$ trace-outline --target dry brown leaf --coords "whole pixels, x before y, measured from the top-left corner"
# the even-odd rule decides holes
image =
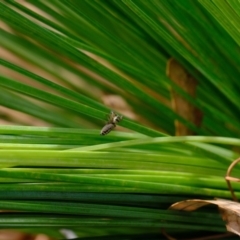
[[[237,202],[232,201],[223,199],[209,200],[202,200],[194,199],[192,200],[188,200],[175,203],[170,207],[170,209],[179,210],[189,211],[193,211],[201,207],[209,204],[213,204],[218,206],[221,215],[223,220],[226,222],[226,227],[229,232],[232,232],[240,236],[240,204]]]
[[[177,85],[183,90],[191,96],[195,98],[197,85],[197,80],[186,71],[175,59],[172,58],[168,61],[167,66],[166,73],[169,78]],[[188,101],[185,99],[180,95],[173,90],[171,91],[172,95],[172,106],[175,112],[185,119],[191,122],[197,126],[200,126],[202,119],[202,112]],[[175,121],[176,135],[175,133],[176,136],[193,135],[194,133],[183,124],[179,121]]]

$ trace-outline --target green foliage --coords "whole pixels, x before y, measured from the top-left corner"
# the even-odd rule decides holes
[[[160,239],[160,228],[165,228],[168,233],[187,236],[195,235],[197,231],[218,233],[226,232],[216,210],[185,214],[166,210],[172,203],[188,198],[211,198],[216,197],[231,198],[224,179],[228,165],[238,156],[240,128],[239,117],[239,61],[237,53],[240,49],[238,32],[239,8],[235,2],[202,0],[196,1],[183,1],[105,0],[97,1],[83,0],[21,1],[6,0],[0,2],[0,43],[6,54],[1,56],[0,90],[0,105],[42,120],[49,127],[21,126],[16,116],[11,126],[0,126],[0,209],[23,211],[12,214],[1,214],[0,228],[16,228],[30,232],[44,232],[58,239],[62,238],[59,229],[66,228],[73,229],[80,238],[91,237],[105,239],[142,239]],[[103,104],[103,97],[111,94],[121,96],[130,111],[134,114],[135,119],[125,116],[119,124],[130,132],[114,131],[104,137],[99,134],[110,108]],[[193,99],[166,77],[166,62],[171,57],[177,59],[198,81],[197,98]],[[170,93],[171,87],[203,112],[204,118],[201,127],[197,127],[174,112],[170,106]],[[198,136],[174,137],[174,123],[176,119],[198,133]],[[240,196],[240,187],[234,184],[236,195]]]

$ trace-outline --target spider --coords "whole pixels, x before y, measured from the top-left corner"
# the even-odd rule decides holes
[[[117,123],[118,123],[122,120],[123,116],[119,115],[118,115],[112,111],[111,111],[110,115],[109,113],[108,121],[104,127],[102,129],[100,133],[100,135],[105,135],[112,131],[115,128]]]

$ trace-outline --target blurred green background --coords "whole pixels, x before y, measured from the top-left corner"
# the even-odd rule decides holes
[[[170,1],[166,0],[51,0],[24,1],[2,0],[0,4],[0,114],[1,118],[0,135],[0,208],[14,212],[1,214],[0,228],[18,229],[32,233],[43,232],[55,239],[65,239],[60,229],[69,227],[80,239],[162,239],[161,229],[165,228],[168,233],[180,237],[198,236],[200,229],[203,236],[226,232],[224,224],[215,209],[190,214],[175,212],[166,209],[174,202],[190,198],[231,198],[224,177],[230,163],[238,157],[240,144],[239,69],[239,22],[240,6],[237,1],[227,0]],[[190,96],[168,78],[166,72],[167,61],[171,58],[176,59],[197,81],[195,98]],[[200,126],[196,126],[172,109],[171,94],[172,89],[202,112],[203,118]],[[98,135],[112,109],[123,116],[123,120],[109,135],[103,136]],[[174,136],[176,131],[173,123],[177,120],[194,132],[196,136]],[[240,187],[235,183],[236,196],[240,196]]]

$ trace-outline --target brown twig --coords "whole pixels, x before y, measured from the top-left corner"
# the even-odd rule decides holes
[[[231,181],[238,182],[240,182],[240,179],[239,178],[235,178],[230,176],[232,170],[239,161],[240,163],[240,158],[237,159],[231,163],[227,171],[227,173],[225,177],[225,179],[227,183],[227,185],[232,196],[233,200],[234,201],[238,202],[238,200],[235,194],[231,184]]]

